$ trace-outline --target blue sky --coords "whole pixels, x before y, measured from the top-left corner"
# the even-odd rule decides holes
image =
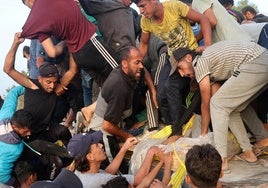
[[[19,0],[0,0],[0,16],[1,20],[0,23],[1,27],[0,34],[0,72],[0,95],[3,97],[6,93],[6,89],[13,86],[13,85],[17,85],[12,79],[5,74],[2,70],[5,57],[12,43],[15,32],[20,32],[23,25],[28,15],[30,10]],[[22,70],[27,71],[26,60],[22,56],[22,49],[24,45],[29,45],[29,40],[27,40],[19,47],[16,58],[16,69],[20,71]],[[268,0],[251,0],[249,1],[256,4],[260,12],[268,13],[267,9],[268,5]]]

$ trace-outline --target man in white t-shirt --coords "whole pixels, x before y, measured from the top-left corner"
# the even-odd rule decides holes
[[[250,36],[245,32],[237,22],[226,10],[218,1],[219,0],[181,0],[181,1],[186,3],[192,5],[192,8],[198,12],[206,16],[209,20],[212,30],[212,41],[213,43],[218,42],[224,40],[231,40],[246,41],[250,41],[252,40]]]
[[[90,134],[75,134],[68,144],[67,149],[71,156],[74,157],[75,169],[75,173],[79,178],[84,186],[82,187],[98,188],[105,184],[110,180],[116,177],[120,165],[128,149],[134,146],[139,141],[134,137],[128,138],[121,148],[119,152],[116,156],[107,167],[103,171],[101,168],[101,164],[107,157],[101,142],[103,136],[101,131],[97,131]],[[135,176],[133,175],[123,175],[131,185],[132,184],[136,186],[141,183],[147,174],[150,174],[153,179],[160,169],[164,163],[164,156],[158,147],[152,147],[147,153],[143,164]],[[160,161],[152,171],[150,172],[152,162],[155,154],[158,154]]]

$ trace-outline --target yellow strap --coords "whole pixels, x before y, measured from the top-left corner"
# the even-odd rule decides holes
[[[185,165],[179,157],[177,152],[175,148],[175,144],[173,142],[172,146],[173,144],[173,150],[176,158],[179,162],[180,166],[179,167],[173,175],[168,185],[172,185],[172,188],[178,188],[181,184],[183,181],[186,174],[186,169]]]
[[[154,139],[161,139],[166,137],[170,135],[172,131],[171,125],[168,125],[166,126],[159,131],[152,135],[151,138]]]
[[[179,162],[181,166],[182,167],[186,170],[185,164],[184,164],[178,155],[178,154],[175,147],[175,143],[172,143],[174,153],[176,158]]]

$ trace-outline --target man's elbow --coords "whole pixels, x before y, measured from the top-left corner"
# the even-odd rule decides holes
[[[3,68],[3,73],[4,71],[7,75],[7,70],[5,66]]]
[[[9,75],[11,73],[12,69],[11,68],[4,65],[3,70],[5,73]]]
[[[77,74],[78,74],[78,69],[76,68],[72,70],[74,75]]]
[[[55,51],[48,51],[47,54],[50,58],[56,58],[57,56]]]
[[[211,21],[210,20],[210,25],[212,29],[216,27],[217,21],[215,20]]]

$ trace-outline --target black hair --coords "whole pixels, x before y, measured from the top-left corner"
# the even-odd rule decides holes
[[[75,165],[75,169],[83,173],[84,172],[88,171],[89,169],[90,171],[90,167],[87,157],[86,157],[89,152],[91,152],[91,145],[88,149],[88,151],[87,153],[80,157],[75,157],[74,161]]]
[[[17,126],[15,127],[22,128],[27,127],[31,129],[33,122],[33,117],[31,113],[23,109],[19,109],[21,110],[17,110],[13,115],[10,120],[11,124]]]
[[[138,4],[140,0],[131,0],[133,3]]]
[[[187,152],[185,162],[187,173],[191,179],[192,183],[196,186],[202,188],[212,188],[216,187],[218,181],[221,175],[222,161],[221,157],[217,150],[211,145],[209,144],[205,144],[207,145],[196,145],[194,146]]]
[[[78,158],[75,158],[74,163],[75,161],[75,169],[83,173],[84,172],[88,171],[90,168],[88,161],[86,157],[86,155],[83,156]]]
[[[246,12],[249,12],[255,15],[257,14],[257,11],[252,7],[250,6],[246,6],[242,8],[241,11],[245,16]]]
[[[116,177],[110,180],[104,185],[102,185],[102,188],[115,188],[113,187],[120,188],[128,188],[129,184],[129,183],[125,177],[121,176],[116,176]]]
[[[61,140],[63,142],[64,146],[68,146],[67,145],[72,137],[72,136],[69,130],[66,126],[56,123],[53,123],[52,126],[50,126],[48,137],[48,141],[53,142],[53,143],[59,140]]]
[[[25,59],[26,55],[25,57],[24,53],[29,54],[30,54],[30,47],[28,46],[24,46],[23,49],[23,56]]]
[[[186,4],[192,4],[192,1],[194,0],[179,0],[182,2]]]
[[[226,6],[232,5],[233,7],[234,3],[234,0],[219,0],[219,1],[224,7],[228,7]]]
[[[14,173],[16,178],[19,182],[21,184],[24,182],[26,182],[28,178],[32,175],[36,173],[36,172],[32,164],[31,164],[26,161],[23,161],[19,160],[21,161],[17,161],[14,166]]]
[[[125,48],[120,52],[120,54],[119,59],[120,57],[120,62],[122,62],[122,60],[128,60],[130,57],[130,51],[133,50],[137,50],[139,49],[133,46],[129,46]]]

